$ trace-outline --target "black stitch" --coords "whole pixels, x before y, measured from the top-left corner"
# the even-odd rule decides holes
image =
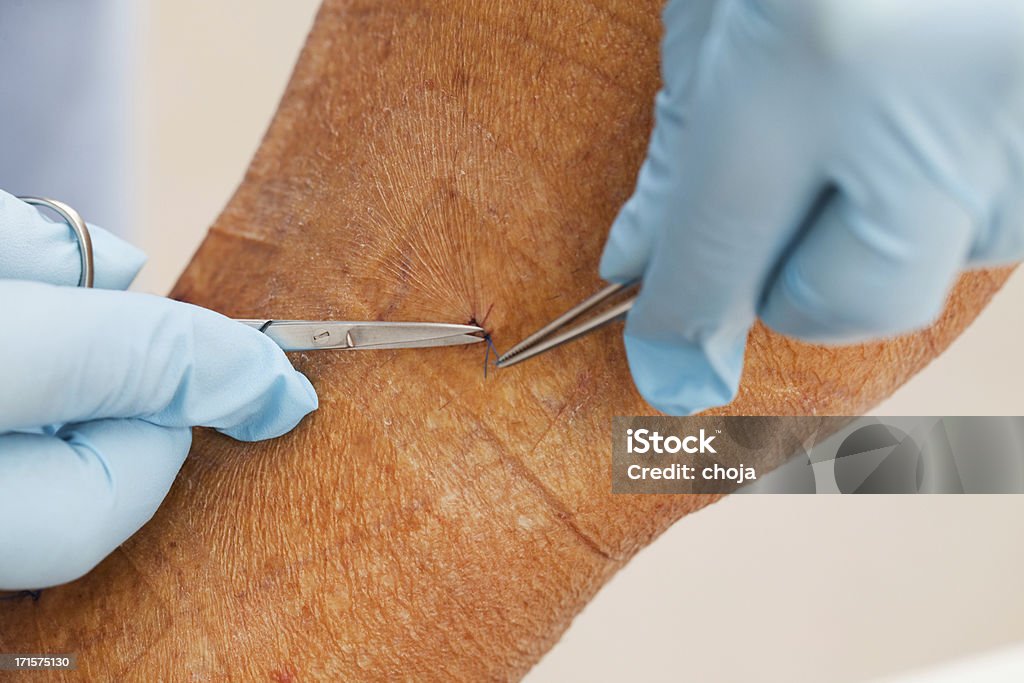
[[[30,597],[33,602],[38,602],[42,593],[42,589],[36,590],[24,590],[18,591],[5,595],[0,595],[0,601],[11,601]]]
[[[489,362],[489,358],[492,350],[494,351],[495,357],[494,365],[497,367],[497,360],[500,354],[498,352],[489,333],[485,333],[484,338],[487,344],[487,348],[484,360],[484,378],[487,378]]]

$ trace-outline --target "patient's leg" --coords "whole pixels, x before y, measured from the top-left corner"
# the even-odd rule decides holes
[[[399,678],[479,679],[518,677],[547,650],[598,588],[635,552],[682,515],[711,501],[703,497],[611,496],[608,473],[611,417],[649,412],[632,388],[617,329],[610,329],[484,380],[482,346],[418,351],[299,354],[294,360],[320,391],[322,409],[289,436],[268,444],[243,444],[202,432],[176,486],[153,522],[85,579],[32,600],[0,603],[0,652],[76,651],[85,671],[151,679],[154,671],[256,680]],[[409,319],[484,323],[502,349],[599,287],[595,269],[607,227],[628,194],[643,154],[657,81],[658,2],[604,0],[394,2],[329,0],[322,10],[276,118],[243,183],[173,292],[177,297],[243,317]],[[942,350],[1002,284],[1005,272],[966,276],[942,321],[929,331],[893,342],[842,349],[810,347],[754,330],[741,396],[727,412],[771,414],[860,412],[885,396]]]

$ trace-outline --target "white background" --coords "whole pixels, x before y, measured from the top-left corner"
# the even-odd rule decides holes
[[[886,498],[735,496],[680,522],[622,571],[580,616],[563,640],[529,676],[531,683],[572,680],[853,681],[912,668],[1024,639],[1024,546],[1024,497],[896,497]],[[138,191],[131,237],[152,256],[139,287],[161,293],[168,289],[239,180],[272,114],[316,8],[318,1],[263,2],[179,0],[152,4],[141,22],[134,136]],[[1024,414],[1024,355],[1020,351],[1024,278],[1020,273],[955,346],[877,410],[884,414]]]

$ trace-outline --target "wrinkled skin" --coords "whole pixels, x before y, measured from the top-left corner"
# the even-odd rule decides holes
[[[612,328],[514,368],[483,373],[483,346],[416,351],[295,354],[293,360],[319,390],[322,409],[285,438],[253,446],[201,431],[181,476],[152,522],[84,579],[31,598],[0,601],[0,652],[78,652],[80,674],[132,680],[215,680],[506,679],[520,677],[554,644],[571,620],[618,568],[676,520],[712,501],[711,497],[612,496],[609,490],[610,423],[614,415],[650,413],[632,387],[617,328]],[[272,125],[241,186],[178,283],[172,295],[238,317],[349,318],[482,322],[502,350],[599,286],[596,268],[607,227],[630,190],[645,147],[657,79],[658,3],[629,0],[513,3],[473,0],[436,3],[327,0]],[[723,412],[746,414],[841,414],[863,412],[909,378],[955,338],[1005,280],[1006,270],[964,276],[940,322],[925,332],[886,343],[831,349],[804,345],[754,329],[740,396]]]

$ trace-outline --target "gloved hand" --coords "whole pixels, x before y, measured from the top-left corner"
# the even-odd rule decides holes
[[[287,432],[318,405],[315,392],[306,378],[294,370],[281,350],[263,334],[208,310],[154,296],[113,290],[128,286],[144,259],[141,253],[99,228],[91,228],[95,249],[96,285],[110,290],[73,289],[79,277],[79,249],[69,228],[43,218],[35,209],[0,191],[0,279],[0,292],[0,589],[29,589],[55,585],[80,577],[148,521],[162,501],[190,448],[192,425],[211,426],[239,440],[267,439]]]
[[[601,263],[601,277],[618,282],[643,277],[642,292],[626,323],[625,344],[637,388],[654,407],[671,414],[688,414],[731,401],[737,390],[748,331],[756,315],[777,332],[815,342],[852,342],[904,332],[927,325],[938,315],[959,269],[1020,259],[1024,250],[1024,5],[1018,0],[672,0],[664,11],[663,88],[656,99],[656,124],[635,193],[615,220]]]

